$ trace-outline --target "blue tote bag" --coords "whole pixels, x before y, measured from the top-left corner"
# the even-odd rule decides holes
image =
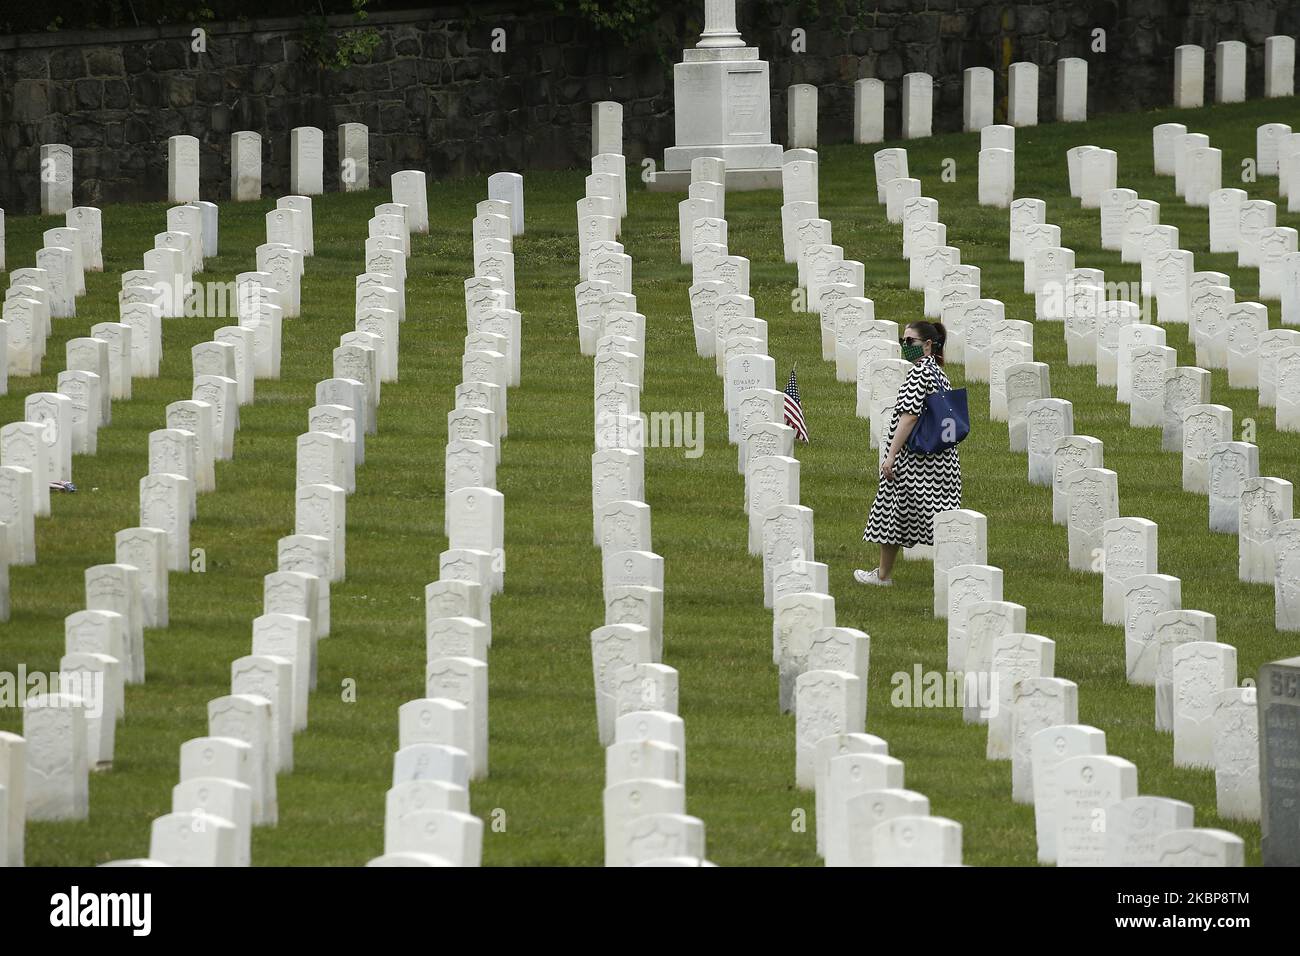
[[[970,426],[966,388],[937,391],[928,395],[924,398],[924,406],[916,424],[907,440],[907,447],[914,452],[922,454],[937,454],[956,446],[969,434]]]

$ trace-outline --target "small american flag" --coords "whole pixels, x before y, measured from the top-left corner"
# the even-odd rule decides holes
[[[796,438],[800,441],[808,443],[809,439],[801,406],[800,392],[796,374],[796,368],[792,368],[787,386],[784,391],[784,423],[794,429]]]

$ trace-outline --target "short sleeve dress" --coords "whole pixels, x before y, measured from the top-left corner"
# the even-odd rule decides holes
[[[862,540],[910,547],[920,544],[933,544],[933,517],[940,512],[961,507],[961,475],[957,446],[932,455],[914,452],[904,444],[895,458],[895,480],[887,481],[881,473],[876,495]],[[921,415],[926,395],[951,388],[948,378],[932,356],[925,356],[910,370],[898,393],[885,442],[886,450],[892,443],[902,413]]]

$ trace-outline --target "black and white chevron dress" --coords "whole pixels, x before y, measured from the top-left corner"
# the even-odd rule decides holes
[[[880,474],[877,491],[862,540],[909,547],[919,544],[933,544],[933,517],[940,512],[961,507],[961,475],[957,446],[931,456],[914,452],[904,444],[895,458],[895,479],[889,482]],[[926,395],[951,387],[949,380],[932,356],[922,358],[909,372],[898,393],[885,442],[886,449],[891,445],[902,413],[921,415]]]

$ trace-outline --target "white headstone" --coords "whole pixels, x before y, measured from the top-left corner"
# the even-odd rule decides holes
[[[166,423],[168,428],[187,431],[195,436],[196,444],[195,462],[196,468],[195,484],[197,492],[202,493],[216,490],[214,463],[220,449],[216,446],[220,435],[215,433],[215,406],[203,401],[186,400],[169,404],[166,408]]]
[[[1115,471],[1095,466],[1080,468],[1061,477],[1061,488],[1066,506],[1070,569],[1097,573],[1101,570],[1097,558],[1104,553],[1102,534],[1106,521],[1119,516],[1118,480]]]
[[[962,826],[949,818],[933,816],[900,815],[878,825],[871,833],[872,857],[874,866],[960,866],[962,857]]]
[[[1300,519],[1289,519],[1277,523],[1274,530],[1274,563],[1275,628],[1285,631],[1300,631]]]
[[[865,78],[854,81],[854,142],[858,144],[878,143],[884,140],[884,84],[882,80],[871,78]]]
[[[1276,409],[1275,425],[1278,431],[1300,432],[1300,347],[1289,346],[1279,349],[1276,353],[1276,367],[1274,388]]]
[[[67,226],[77,229],[81,244],[82,262],[85,271],[103,272],[102,239],[102,217],[101,210],[94,207],[80,206],[69,209],[65,215]],[[3,240],[4,236],[3,214],[0,212],[0,271],[4,268]]]
[[[73,400],[64,394],[47,392],[29,393],[24,402],[24,409],[26,421],[40,425],[42,442],[47,456],[46,473],[50,480],[71,481],[72,474]]]
[[[1078,685],[1065,679],[1043,676],[1031,676],[1013,682],[1010,695],[1011,724],[1012,797],[1015,802],[1032,804],[1034,800],[1034,782],[1032,760],[1032,744],[1034,736],[1040,731],[1050,727],[1077,723]]]
[[[982,130],[992,124],[994,119],[994,75],[992,70],[986,67],[970,67],[963,70],[963,106],[962,111],[963,123],[962,128],[964,132],[972,132]]]
[[[291,772],[293,768],[293,664],[284,658],[273,656],[244,656],[231,663],[231,695],[252,696],[269,702],[271,706],[272,736],[271,748],[275,767],[281,772]]]
[[[363,191],[370,188],[369,164],[369,129],[364,123],[348,122],[339,125],[337,132],[338,141],[339,175],[340,190],[344,192]]]
[[[32,488],[33,472],[30,468],[14,465],[2,465],[0,469],[0,521],[8,530],[8,552],[6,559],[10,565],[30,565],[36,562],[34,530],[35,504]]]
[[[31,510],[35,516],[48,516],[50,512],[49,481],[53,478],[48,473],[50,454],[44,439],[46,432],[45,425],[29,422],[13,422],[0,428],[0,466],[17,466],[30,472]]]
[[[62,216],[73,207],[73,188],[74,176],[72,147],[62,144],[49,144],[40,146],[40,182],[41,214],[45,216]]]
[[[224,779],[199,777],[184,781],[173,788],[172,805],[174,814],[190,818],[209,839],[221,840],[226,834],[208,834],[205,829],[212,823],[232,827],[234,834],[234,860],[232,866],[251,866],[251,830],[253,819],[253,789],[248,785]],[[195,846],[190,837],[182,837],[170,845],[166,838],[166,823],[155,820],[153,833],[158,834],[164,846],[158,847],[161,860],[178,865],[203,865],[203,861],[195,858]],[[173,847],[177,844],[184,847],[184,851],[172,858]],[[151,853],[156,849],[151,836]]]
[[[762,524],[764,573],[764,605],[770,608],[779,597],[797,593],[811,592],[824,594],[828,592],[824,567],[813,561],[815,551],[812,509],[796,505],[781,505],[770,509]]]
[[[663,780],[645,779],[632,779],[605,787],[603,800],[604,816],[605,866],[626,866],[632,863],[628,856],[629,842],[626,835],[642,818],[667,814],[685,815],[685,789],[681,784]]]
[[[1041,199],[1023,198],[1014,200],[1010,205],[1010,221],[1009,258],[1013,261],[1024,261],[1023,234],[1029,226],[1045,224],[1046,205]]]
[[[1178,608],[1159,612],[1154,618],[1151,654],[1156,658],[1155,688],[1155,729],[1165,733],[1173,732],[1175,724],[1174,650],[1183,645],[1194,642],[1214,642],[1217,635],[1217,618],[1205,612]]]
[[[787,107],[788,131],[787,144],[789,148],[816,148],[818,144],[818,126],[817,122],[818,92],[817,87],[811,84],[794,84],[787,89]]]
[[[1170,831],[1158,837],[1156,843],[1157,866],[1218,867],[1240,867],[1244,865],[1244,841],[1237,835],[1223,830],[1208,828],[1190,828]]]
[[[238,829],[234,823],[203,810],[169,813],[155,818],[151,825],[148,859],[158,861],[164,865],[191,867],[232,867],[240,864],[240,846]]]
[[[26,763],[25,771],[26,819],[31,820],[69,820],[86,819],[89,814],[88,761],[85,705],[80,697],[55,693],[33,695],[24,701],[22,723]]]
[[[1058,122],[1080,122],[1087,120],[1088,88],[1088,64],[1086,60],[1075,57],[1059,59],[1056,65],[1056,118]]]
[[[1128,682],[1136,685],[1155,686],[1157,677],[1160,647],[1155,641],[1157,616],[1163,612],[1181,609],[1181,580],[1170,575],[1150,573],[1131,576],[1124,583],[1124,618],[1126,671]]]
[[[156,429],[148,435],[149,474],[174,474],[188,479],[189,505],[189,519],[193,520],[196,514],[198,459],[198,437],[185,429]]]
[[[851,799],[866,794],[876,794],[882,791],[903,791],[904,769],[901,760],[879,753],[850,751],[830,758],[821,782],[822,802],[826,820],[818,824],[819,832],[825,831],[823,841],[827,867],[852,865],[852,847],[855,842],[864,850],[871,852],[871,834],[851,834],[848,809]],[[861,821],[871,829],[898,815],[881,813],[881,819]],[[916,801],[907,801],[914,807],[920,808]],[[837,735],[842,740],[855,735]],[[928,799],[924,803],[928,811]]]
[[[1215,103],[1229,103],[1244,102],[1246,95],[1246,62],[1247,50],[1244,42],[1230,40],[1216,43],[1215,84]]]
[[[838,734],[863,732],[863,719],[857,704],[866,698],[859,678],[847,672],[822,670],[804,672],[797,678],[795,691],[796,729],[796,757],[795,778],[796,786],[802,789],[812,789],[815,785],[815,747],[822,738]]]
[[[592,126],[592,157],[604,153],[623,154],[623,104],[615,101],[600,101],[592,104],[591,118]]]
[[[291,132],[290,157],[290,191],[294,194],[309,196],[323,194],[323,131],[314,127],[294,127]]]
[[[1294,96],[1295,82],[1295,38],[1291,36],[1277,35],[1266,38],[1265,42],[1264,95],[1268,98]]]
[[[229,694],[208,701],[208,732],[210,736],[233,738],[250,746],[250,783],[252,802],[252,821],[254,825],[274,825],[278,819],[278,803],[276,781],[278,770],[278,740],[272,715],[273,702],[265,697],[252,694]]]
[[[798,677],[809,669],[808,656],[813,643],[813,635],[821,629],[835,626],[834,600],[830,595],[807,592],[789,595],[773,603],[772,653],[779,670],[779,707],[782,712],[791,712],[795,706],[795,688]]]
[[[949,672],[961,670],[965,665],[969,647],[967,625],[968,610],[977,603],[1002,601],[1003,574],[1001,568],[980,564],[964,564],[950,567],[947,572],[947,663]]]
[[[1212,753],[1216,787],[1216,809],[1220,817],[1241,820],[1259,820],[1261,811],[1259,724],[1256,688],[1238,687],[1219,691],[1213,695],[1213,744]]]
[[[261,198],[262,186],[262,138],[259,133],[250,131],[239,131],[231,135],[230,167],[231,173],[231,199],[235,201],[253,201]]]
[[[886,204],[886,187],[891,180],[898,178],[908,178],[908,172],[907,151],[902,148],[890,148],[876,151],[873,155],[873,163],[876,181],[878,203]]]
[[[999,149],[980,149],[978,161],[979,180],[978,185],[979,205],[1008,208],[1014,197],[1015,187],[1015,154],[1013,150]]]
[[[1154,172],[1158,175],[1172,176],[1175,171],[1175,146],[1179,138],[1188,132],[1186,126],[1179,123],[1164,123],[1153,126],[1153,138]]]
[[[1173,106],[1180,109],[1198,108],[1204,105],[1204,85],[1205,51],[1203,47],[1186,43],[1175,48],[1174,61]]]
[[[904,75],[902,79],[902,138],[909,139],[929,137],[932,131],[933,99],[933,79],[929,73],[913,72]]]
[[[1122,625],[1125,619],[1124,596],[1128,579],[1136,575],[1158,573],[1158,525],[1148,519],[1133,517],[1118,517],[1107,520],[1103,525],[1101,536],[1102,549],[1103,589],[1102,622],[1108,624]]]
[[[1103,191],[1116,188],[1118,156],[1114,150],[1106,149],[1094,149],[1080,156],[1080,187],[1079,196],[1082,208],[1100,208],[1101,195]]]
[[[23,737],[11,732],[0,731],[0,787],[4,790],[6,809],[0,821],[6,831],[2,841],[6,849],[4,859],[6,866],[19,867],[24,866],[24,836],[26,812],[26,742]]]
[[[1209,458],[1211,449],[1216,443],[1232,441],[1232,409],[1226,406],[1211,404],[1197,404],[1184,407],[1181,412],[1182,434],[1182,490],[1208,495],[1209,489]]]
[[[1060,793],[1057,778],[1058,767],[1066,760],[1078,756],[1106,754],[1106,738],[1104,732],[1094,727],[1076,724],[1062,724],[1044,728],[1035,733],[1030,742],[1038,863],[1053,863],[1057,862],[1057,823]]]
[[[1214,714],[1216,706],[1215,694],[1237,687],[1237,650],[1230,645],[1209,641],[1193,641],[1172,648],[1172,683],[1174,750],[1174,766],[1214,768]]]
[[[1209,525],[1211,531],[1237,535],[1239,531],[1239,517],[1243,483],[1249,479],[1259,476],[1259,447],[1251,443],[1227,441],[1211,445],[1207,460],[1207,484],[1209,499]]]
[[[1291,482],[1271,477],[1247,477],[1240,484],[1238,532],[1239,536],[1239,579],[1243,581],[1272,584],[1275,574],[1274,545],[1273,538],[1277,524],[1292,518],[1293,490]]]
[[[410,232],[419,233],[429,233],[429,216],[426,181],[426,174],[420,170],[402,170],[392,174],[390,181],[393,202],[407,206],[407,219]]]
[[[346,492],[342,487],[324,484],[298,485],[295,494],[295,534],[319,535],[330,540],[330,552],[329,577],[331,581],[342,581],[345,577],[345,536]]]
[[[1038,120],[1038,66],[1030,62],[1015,62],[1008,67],[1008,91],[1007,118],[1010,125],[1017,127],[1037,126]]]
[[[190,537],[191,479],[183,475],[150,473],[139,480],[139,525],[157,528],[167,533],[167,566],[171,571],[188,572],[190,568]]]
[[[469,752],[471,779],[482,779],[488,775],[488,691],[487,666],[485,662],[464,657],[442,657],[428,662],[426,668],[425,696],[431,698],[444,698],[461,703],[467,708],[472,748]]]
[[[1104,865],[1116,867],[1148,867],[1157,865],[1156,845],[1159,838],[1167,832],[1192,827],[1195,810],[1192,805],[1183,801],[1151,796],[1131,796],[1111,804],[1104,810],[1105,836]]]

